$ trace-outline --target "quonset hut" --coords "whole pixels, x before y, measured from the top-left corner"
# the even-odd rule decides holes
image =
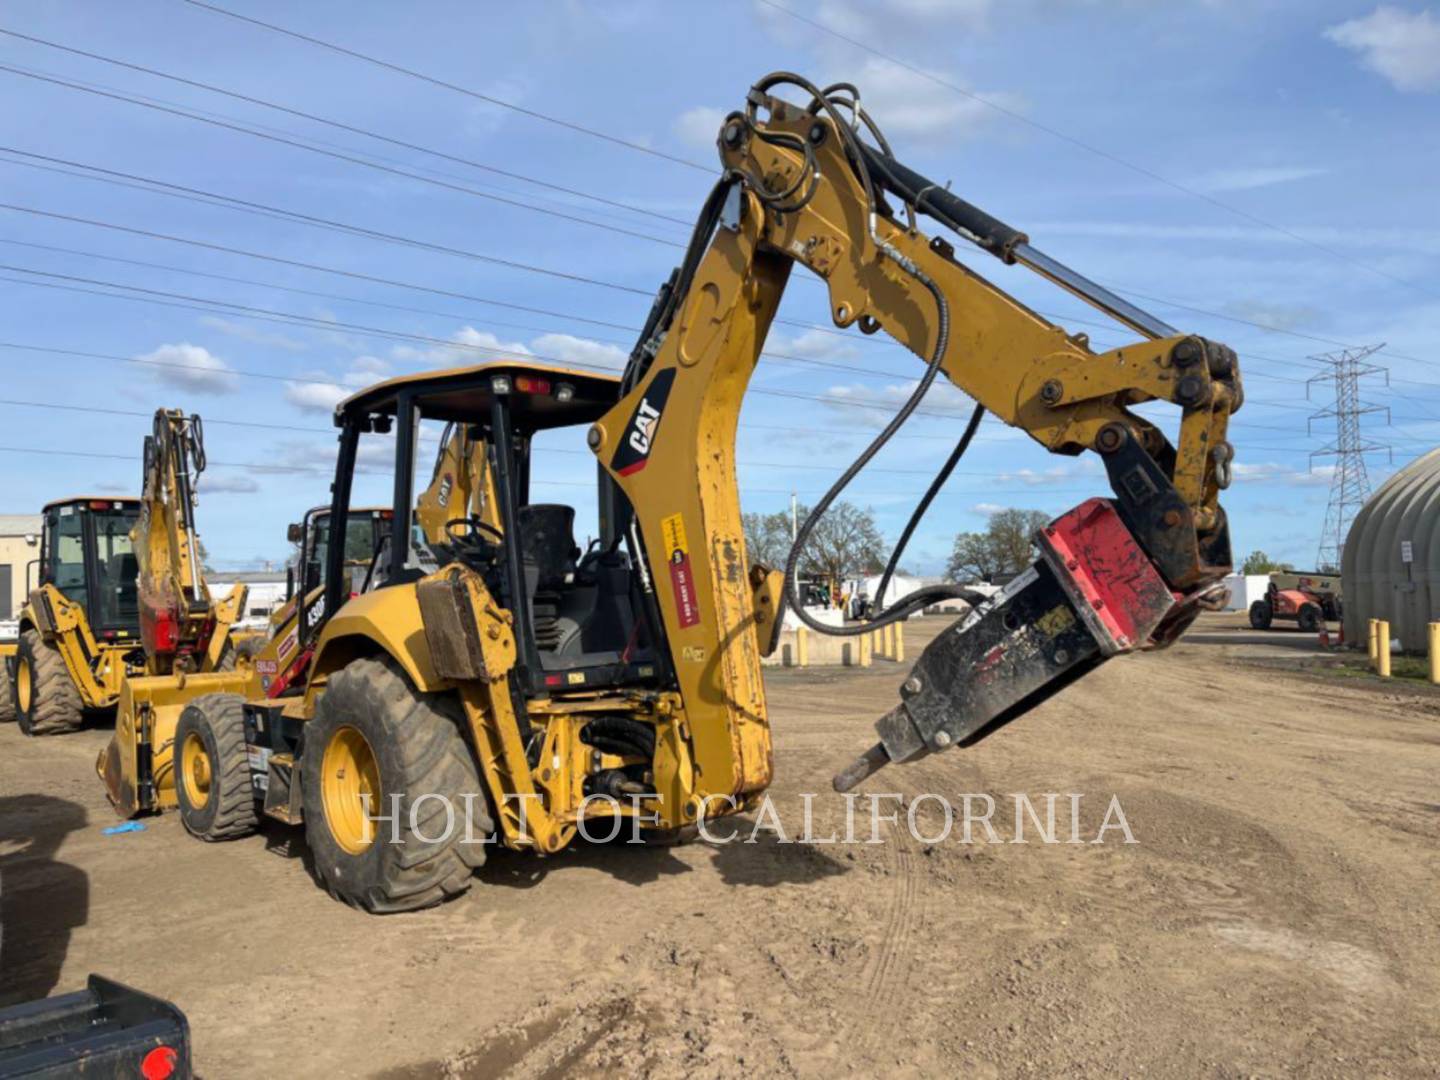
[[[1369,618],[1388,619],[1392,638],[1398,638],[1404,651],[1424,654],[1428,647],[1428,622],[1440,619],[1440,448],[1421,456],[1389,477],[1355,516],[1343,549],[1341,569],[1344,602],[1344,632],[1347,641],[1364,644]]]

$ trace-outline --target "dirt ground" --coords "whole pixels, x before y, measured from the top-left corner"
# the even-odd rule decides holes
[[[91,766],[107,731],[36,741],[0,728],[0,915],[3,919],[3,1002],[79,987],[93,970],[171,998],[188,1014],[203,1076],[535,1077],[602,1073],[659,1076],[825,1075],[1104,1076],[1433,1076],[1440,1072],[1440,696],[1425,688],[1305,674],[1286,661],[1314,648],[1308,635],[1248,633],[1233,616],[1211,616],[1171,652],[1117,660],[980,746],[885,770],[865,785],[869,792],[994,795],[996,832],[1014,838],[1012,794],[1081,793],[1081,839],[1092,840],[1114,794],[1137,843],[1112,828],[1099,843],[983,843],[984,831],[927,845],[888,825],[878,845],[782,844],[769,832],[752,845],[586,846],[549,860],[497,852],[466,898],[427,912],[378,919],[333,903],[306,874],[303,847],[283,828],[223,846],[191,841],[173,816],[149,820],[143,833],[103,836],[113,820]],[[775,806],[786,829],[800,832],[803,793],[814,792],[812,837],[844,833],[845,803],[828,788],[830,775],[870,741],[872,720],[893,705],[900,670],[886,663],[867,670],[768,671],[776,746]],[[942,823],[935,800],[920,801],[916,820],[932,836]],[[910,637],[912,651],[944,624],[930,620]]]

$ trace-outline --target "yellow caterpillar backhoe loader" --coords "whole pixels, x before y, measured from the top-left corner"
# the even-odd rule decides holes
[[[234,668],[236,653],[229,629],[243,609],[247,589],[239,584],[225,600],[213,601],[201,571],[194,517],[194,480],[205,467],[201,420],[172,410],[159,410],[143,446],[144,480],[141,499],[74,498],[50,504],[44,508],[38,587],[31,592],[20,619],[20,640],[9,681],[16,718],[26,734],[59,734],[79,728],[85,710],[107,709],[118,703],[126,677]]]
[[[228,732],[223,739],[198,738],[195,776],[250,777],[249,809],[304,826],[318,877],[337,898],[375,912],[419,908],[466,890],[489,841],[548,855],[565,847],[588,818],[670,831],[754,805],[772,779],[771,731],[760,667],[790,602],[807,619],[796,598],[798,557],[817,518],[911,414],[942,374],[978,403],[899,546],[966,449],[986,409],[1058,454],[1099,453],[1115,492],[1061,515],[1037,538],[1042,557],[991,602],[926,648],[901,688],[901,702],[877,723],[879,742],[835,778],[843,791],[885,764],[976,742],[1114,655],[1169,643],[1215,595],[1231,557],[1219,492],[1230,480],[1227,420],[1242,400],[1237,358],[1228,347],[1178,332],[1035,250],[1024,236],[900,164],[848,84],[821,89],[783,72],[760,81],[718,134],[723,175],[702,211],[684,261],[660,291],[624,374],[617,377],[516,360],[389,380],[342,401],[330,528],[346,528],[353,474],[365,440],[393,451],[393,507],[413,506],[417,450],[428,431],[445,426],[441,455],[417,515],[399,512],[357,595],[345,595],[342,545],[329,545],[322,618],[307,633],[308,672],[276,695],[213,694],[191,701],[175,733]],[[739,409],[793,265],[800,263],[825,282],[835,325],[891,335],[926,362],[913,396],[814,509],[784,570],[747,566],[733,454]],[[949,241],[920,232],[923,215],[1004,262],[1024,264],[1134,330],[1137,340],[1104,353],[1036,314],[958,260]],[[581,430],[598,463],[599,538],[583,553],[573,540],[573,508],[531,500],[530,457],[535,436],[557,429]],[[825,633],[869,632],[947,594],[941,587],[903,598],[858,628],[815,627]],[[1155,400],[1180,406],[1178,447],[1131,407]],[[782,85],[804,94],[800,105],[775,96]]]
[[[18,648],[6,661],[9,675],[4,689],[22,731],[28,735],[64,734],[80,728],[85,711],[113,707],[125,674],[144,671],[136,593],[137,563],[130,534],[140,513],[139,499],[108,497],[74,497],[53,502],[43,507],[38,576],[20,616]]]

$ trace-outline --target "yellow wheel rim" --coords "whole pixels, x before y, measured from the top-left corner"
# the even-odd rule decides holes
[[[181,757],[181,776],[188,804],[197,809],[203,808],[209,801],[213,774],[212,765],[203,741],[198,732],[188,732],[182,744]]]
[[[33,687],[32,676],[28,659],[16,665],[15,683],[17,706],[19,711],[28,714],[32,705]]]
[[[321,793],[326,822],[334,839],[347,852],[353,855],[363,854],[373,842],[372,816],[381,813],[381,788],[378,765],[369,743],[359,729],[346,725],[337,729],[326,745],[322,761]]]

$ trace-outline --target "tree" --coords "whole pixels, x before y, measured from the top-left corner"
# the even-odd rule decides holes
[[[1035,510],[1006,509],[991,515],[985,533],[957,533],[945,576],[952,581],[992,581],[1019,573],[1031,564],[1037,556],[1033,541],[1034,535],[1050,521],[1049,515]]]
[[[882,571],[888,558],[888,549],[876,523],[873,510],[842,501],[832,505],[814,526],[801,559],[801,573],[822,578],[829,582],[833,591],[844,577],[851,574],[870,574]],[[808,515],[808,508],[801,507],[798,512],[802,522]]]
[[[742,526],[748,557],[752,563],[761,563],[772,568],[783,568],[791,546],[791,521],[788,513],[784,511],[770,514],[742,513]]]
[[[1291,572],[1295,569],[1292,564],[1273,560],[1263,551],[1258,549],[1248,555],[1242,564],[1241,572],[1248,575],[1261,575],[1276,572]]]
[[[848,502],[838,502],[830,507],[815,525],[799,564],[799,573],[825,579],[833,587],[850,574],[877,573],[884,568],[888,551],[871,509],[862,509]],[[776,568],[783,568],[791,548],[791,516],[787,511],[768,514],[742,513],[742,523],[749,559]],[[798,521],[804,522],[810,509],[801,505],[796,512]]]

